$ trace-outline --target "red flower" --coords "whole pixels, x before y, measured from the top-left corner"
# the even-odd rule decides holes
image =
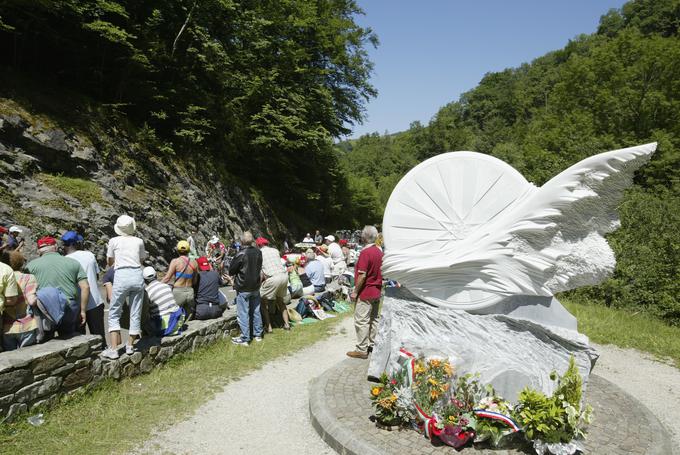
[[[396,385],[397,383],[398,382],[394,379],[392,379],[391,382],[392,385]]]

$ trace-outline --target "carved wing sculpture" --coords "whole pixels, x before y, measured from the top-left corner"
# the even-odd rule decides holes
[[[517,171],[506,163],[490,156],[473,152],[451,152],[434,157],[416,166],[399,182],[388,201],[383,222],[386,250],[383,265],[383,275],[399,281],[411,291],[429,303],[467,310],[476,310],[488,307],[511,295],[550,296],[557,292],[602,282],[613,270],[616,258],[603,236],[619,226],[616,209],[624,190],[631,184],[634,171],[647,161],[656,148],[656,142],[592,156],[570,167],[539,188],[530,183]]]

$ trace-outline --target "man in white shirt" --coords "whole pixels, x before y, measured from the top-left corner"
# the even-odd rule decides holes
[[[105,344],[104,309],[104,302],[99,289],[98,280],[99,268],[94,255],[90,251],[82,250],[83,237],[74,231],[66,231],[61,238],[64,246],[65,256],[74,259],[81,265],[87,276],[87,280],[90,288],[88,302],[86,309],[86,318],[87,326],[91,334],[101,336]],[[81,325],[79,329],[81,333],[85,334],[85,326]]]
[[[332,262],[332,269],[331,273],[333,278],[337,277],[347,270],[347,265],[345,261],[345,257],[343,253],[342,249],[338,243],[336,243],[334,235],[329,235],[324,238],[326,244],[328,248],[328,253],[330,258]]]

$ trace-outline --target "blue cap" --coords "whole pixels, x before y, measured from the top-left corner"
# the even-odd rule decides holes
[[[68,245],[76,243],[81,242],[83,241],[83,237],[76,232],[71,230],[64,233],[61,237],[61,239],[63,243]]]

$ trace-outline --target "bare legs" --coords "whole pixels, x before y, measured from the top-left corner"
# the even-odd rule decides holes
[[[120,331],[110,331],[110,347],[116,350],[122,341]],[[127,344],[131,346],[133,345],[138,336],[134,335],[129,335]]]
[[[281,298],[277,298],[276,300],[271,300],[261,299],[261,310],[263,321],[263,325],[267,333],[272,333],[271,319],[269,309],[272,304],[275,306],[275,310],[280,312],[284,325],[284,329],[288,330],[290,326],[288,314],[286,306]]]

